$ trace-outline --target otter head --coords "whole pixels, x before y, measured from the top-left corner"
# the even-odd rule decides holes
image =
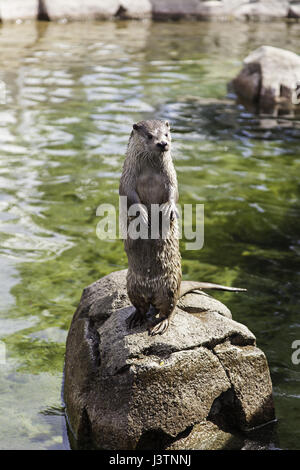
[[[142,150],[142,153],[147,153],[155,156],[160,157],[170,150],[171,146],[171,141],[170,126],[168,121],[152,120],[146,121],[141,121],[133,125],[133,129],[131,137],[138,140]]]

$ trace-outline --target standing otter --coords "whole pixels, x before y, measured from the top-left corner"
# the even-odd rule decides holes
[[[178,229],[176,203],[178,199],[178,189],[176,173],[171,156],[171,142],[170,127],[168,121],[152,120],[135,123],[129,139],[126,156],[120,181],[119,194],[127,197],[127,210],[135,204],[140,214],[141,224],[146,227],[149,235],[153,205],[159,205],[162,213],[161,222],[167,220],[167,232],[162,233],[163,224],[159,223],[159,235],[156,239],[152,237],[142,238],[130,237],[128,232],[124,244],[128,259],[127,287],[128,295],[135,308],[129,323],[130,328],[147,321],[147,312],[160,315],[154,325],[149,328],[150,335],[162,334],[167,330],[178,299],[187,292],[197,289],[217,289],[233,291],[244,291],[245,289],[232,288],[209,283],[187,282],[181,283],[181,258],[179,248]]]

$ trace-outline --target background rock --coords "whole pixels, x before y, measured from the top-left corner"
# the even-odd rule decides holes
[[[226,16],[228,12],[224,3],[219,1],[213,1],[209,0],[211,1],[207,1],[199,3],[197,9],[196,16],[202,17],[204,18],[219,17]]]
[[[0,15],[1,21],[11,21],[33,19],[37,19],[39,10],[39,4],[38,0],[1,0],[0,5]]]
[[[121,18],[128,19],[143,19],[152,17],[152,6],[150,0],[121,0],[120,2],[119,9],[116,15]]]
[[[289,6],[288,17],[291,18],[300,18],[300,3],[296,4],[292,4]]]
[[[254,2],[250,0],[132,0],[16,0],[0,0],[0,9],[2,21],[15,21],[19,19],[68,20],[72,21],[85,20],[109,19],[116,16],[124,19],[165,18],[170,18],[193,17],[201,19],[220,18],[231,18],[257,20],[262,20],[288,17],[299,18],[299,5],[287,0],[259,0]]]
[[[161,18],[165,17],[170,18],[177,18],[185,16],[192,16],[196,14],[199,6],[199,0],[150,0],[152,5],[153,15],[154,18]]]
[[[186,295],[181,301],[170,327],[164,335],[152,337],[147,334],[146,325],[129,331],[127,321],[133,310],[126,293],[126,271],[119,271],[106,276],[85,289],[69,330],[66,351],[64,392],[70,428],[80,447],[90,447],[102,449],[147,449],[222,448],[227,445],[230,426],[241,430],[271,421],[274,417],[271,382],[265,355],[255,346],[255,338],[247,327],[232,320],[228,309],[219,302],[203,293]],[[196,317],[184,310],[196,311],[196,296],[198,300],[199,312]]]
[[[49,19],[55,21],[65,19],[71,20],[98,19],[105,19],[112,18],[117,12],[120,5],[118,0],[111,0],[107,1],[103,0],[87,0],[83,1],[73,0],[43,0],[43,7]]]
[[[288,108],[296,104],[295,100],[296,89],[300,79],[300,57],[295,53],[285,50],[269,46],[262,46],[251,53],[244,61],[244,67],[236,78],[232,82],[233,87],[238,96],[244,100],[249,102],[256,103],[260,112],[273,113],[274,107],[278,105],[283,108]]]

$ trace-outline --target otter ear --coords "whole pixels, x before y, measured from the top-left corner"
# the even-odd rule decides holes
[[[133,129],[137,131],[139,131],[141,128],[141,126],[135,123],[134,125],[133,123]]]
[[[170,126],[169,121],[165,121],[165,123],[166,127],[170,128]]]

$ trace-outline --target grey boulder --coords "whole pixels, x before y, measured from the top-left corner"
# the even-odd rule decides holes
[[[288,17],[291,18],[296,18],[296,19],[300,18],[300,3],[296,4],[292,4],[289,6]]]
[[[233,435],[227,428],[237,429],[242,431],[274,420],[271,380],[265,354],[256,347],[254,335],[243,325],[232,320],[230,312],[223,304],[204,293],[188,294],[180,300],[175,317],[166,333],[161,336],[149,336],[145,326],[129,330],[128,319],[133,309],[126,294],[126,270],[112,273],[84,289],[80,303],[74,315],[67,338],[65,362],[64,396],[70,432],[79,448],[115,449],[119,450],[148,449],[205,449],[228,448]]]
[[[11,0],[7,1],[3,0],[0,3],[0,17],[2,22],[11,21],[26,20],[37,19],[39,11],[39,4],[38,0]]]
[[[152,11],[150,0],[87,0],[83,1],[73,0],[64,0],[63,2],[60,0],[42,0],[44,15],[46,17],[50,20],[59,20],[63,19],[72,20],[85,20],[90,19],[95,20],[110,19],[116,17],[120,17],[126,19],[142,19],[151,17]]]
[[[77,20],[93,19],[95,20],[108,19],[113,17],[119,8],[119,0],[110,0],[109,2],[102,0],[87,0],[83,1],[73,0],[42,0],[43,10],[44,14],[48,19],[53,21],[62,20]]]
[[[288,109],[295,106],[299,107],[300,65],[300,56],[290,51],[270,46],[263,46],[250,53],[244,61],[244,66],[240,73],[232,82],[233,89],[240,98],[246,102],[252,103],[256,105],[259,112],[273,113],[276,108]]]
[[[242,2],[244,3],[233,11],[233,16],[240,19],[243,18],[249,20],[270,20],[274,19],[287,17],[289,8],[289,4],[288,0],[262,0],[254,2]]]
[[[150,0],[119,0],[119,8],[116,14],[119,17],[125,19],[144,19],[152,17],[152,6]]]

